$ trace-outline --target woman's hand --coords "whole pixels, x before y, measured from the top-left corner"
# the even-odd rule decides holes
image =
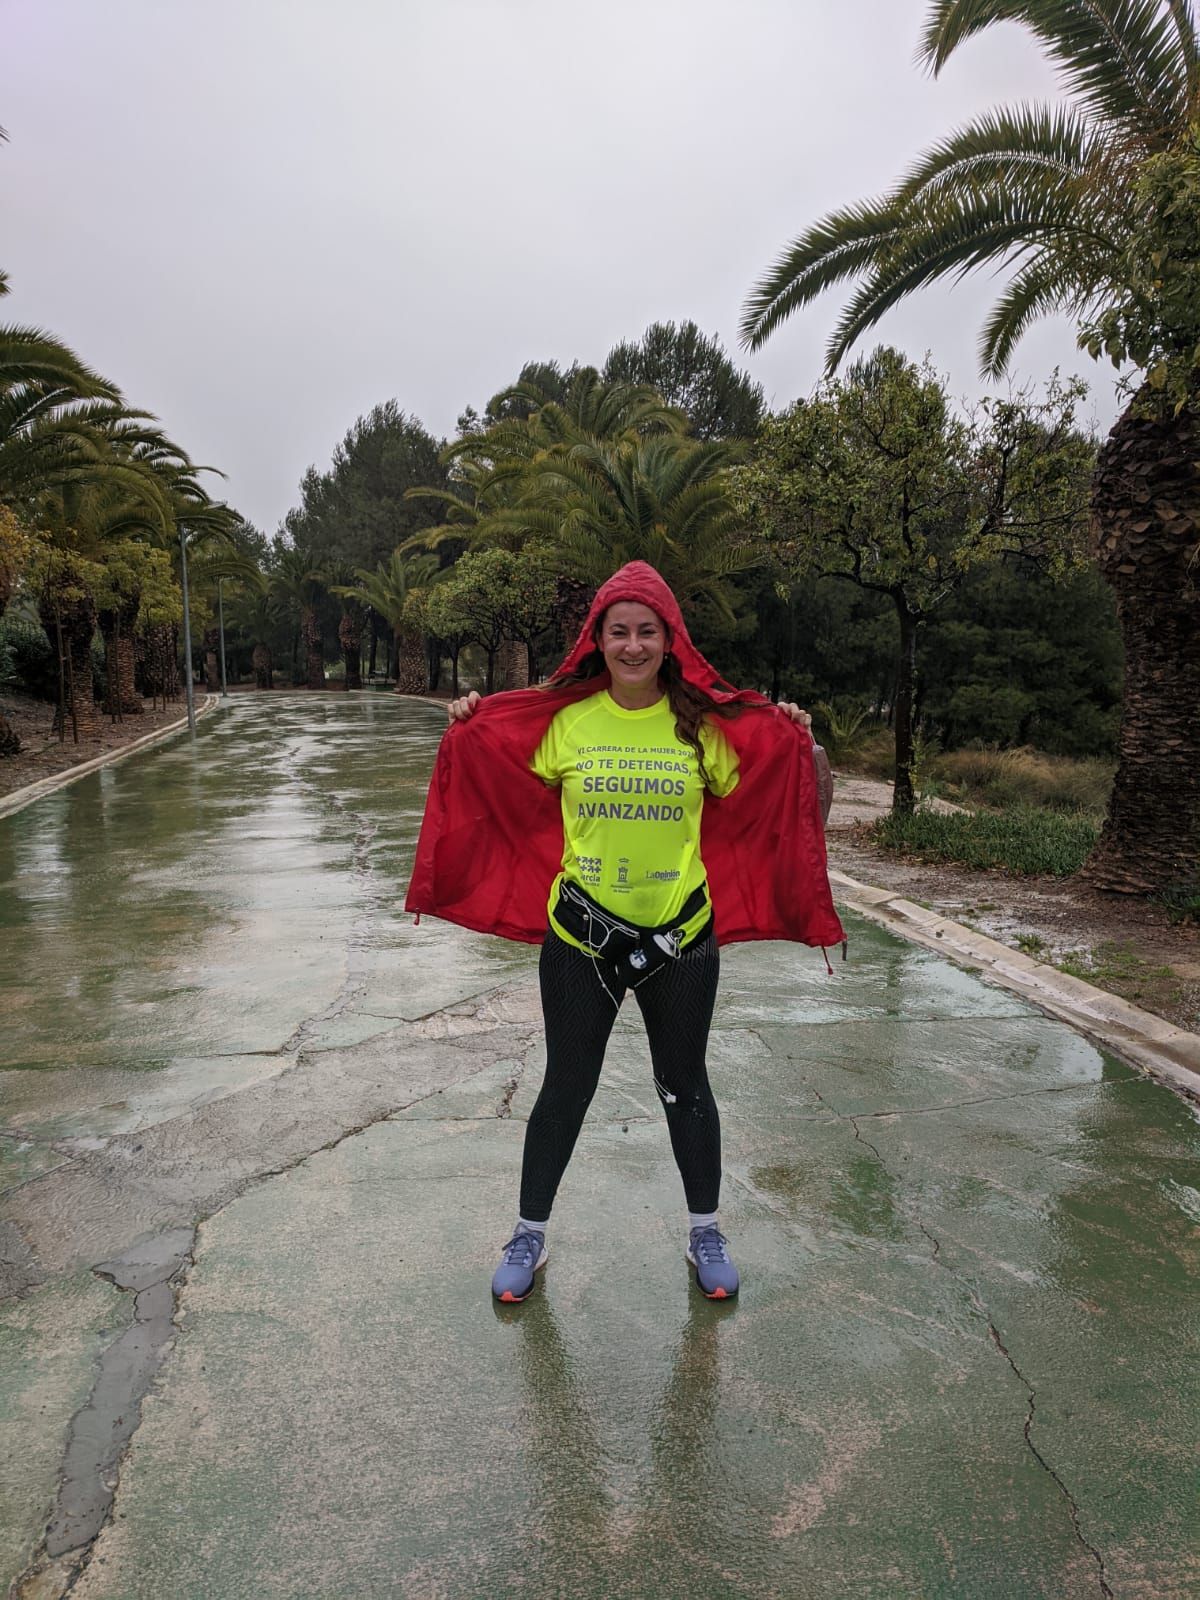
[[[472,691],[467,695],[449,702],[447,707],[449,722],[457,721],[464,722],[470,718],[480,703],[482,697],[478,691]]]
[[[779,709],[783,712],[796,724],[807,729],[812,727],[812,717],[808,712],[794,703],[786,703],[780,702]]]

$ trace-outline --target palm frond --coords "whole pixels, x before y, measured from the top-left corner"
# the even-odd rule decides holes
[[[1188,73],[1179,47],[1180,33],[1176,20],[1161,10],[1158,0],[935,0],[917,57],[936,76],[959,44],[997,23],[1010,21],[1028,26],[1056,65],[1065,85],[1099,121],[1135,132],[1151,148],[1162,148],[1186,122],[1190,110]]]
[[[1164,0],[1178,36],[1188,87],[1189,104],[1195,101],[1200,75],[1200,39],[1197,35],[1191,0]]]
[[[1084,182],[1095,163],[1104,157],[1105,147],[1089,124],[1070,107],[1019,104],[1013,107],[994,110],[958,130],[923,154],[888,197],[890,208],[903,207],[950,192],[977,191],[980,186],[1012,188],[1024,182],[1042,183],[1047,177]]]
[[[994,379],[1003,376],[1017,342],[1035,320],[1056,311],[1075,308],[1074,296],[1069,285],[1065,285],[1060,262],[1053,250],[1036,255],[1010,283],[988,316],[980,339],[979,354],[981,370]]]
[[[838,210],[794,240],[750,294],[740,325],[739,337],[743,347],[756,351],[783,321],[830,286],[864,272],[896,237],[899,222],[887,197]]]
[[[41,329],[22,325],[0,326],[0,392],[18,385],[35,385],[70,390],[73,398],[96,398],[120,401],[120,391],[116,386],[83,363],[68,346]]]
[[[974,199],[958,198],[944,208],[927,213],[923,207],[915,208],[896,248],[881,258],[846,306],[827,348],[827,370],[834,370],[850,347],[892,307],[912,292],[943,277],[961,278],[980,265],[1014,263],[1035,250],[1056,250],[1066,266],[1069,259],[1078,290],[1088,296],[1105,280],[1117,252],[1117,243],[1093,229],[1072,185],[1048,181],[1039,192],[1013,195],[1001,191],[980,193]],[[1080,277],[1092,280],[1080,285]]]

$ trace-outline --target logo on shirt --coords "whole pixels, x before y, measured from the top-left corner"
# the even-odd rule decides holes
[[[628,881],[628,858],[623,857],[619,858],[617,880],[619,886],[627,885]]]
[[[599,885],[601,878],[602,858],[576,854],[576,861],[581,877],[581,881],[586,884]]]

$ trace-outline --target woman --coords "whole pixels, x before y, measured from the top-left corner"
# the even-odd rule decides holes
[[[516,1303],[528,1295],[547,1256],[545,1235],[553,1201],[595,1089],[616,1013],[631,988],[646,1023],[655,1078],[690,1213],[686,1252],[701,1290],[712,1299],[736,1295],[740,1280],[719,1227],[720,1126],[704,1060],[719,971],[718,944],[756,938],[788,938],[823,947],[843,940],[826,877],[823,830],[806,713],[726,686],[691,643],[676,599],[654,568],[633,561],[601,587],[573,650],[545,688],[454,701],[430,790],[406,907],[542,945],[539,974],[547,1044],[547,1072],[526,1131],[518,1221],[492,1280],[495,1298]]]

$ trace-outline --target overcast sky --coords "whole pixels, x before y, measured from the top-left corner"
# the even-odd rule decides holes
[[[913,66],[926,0],[262,0],[0,0],[0,216],[0,259],[13,288],[0,317],[49,329],[156,415],[192,457],[226,471],[222,495],[270,533],[293,503],[306,465],[324,465],[355,416],[390,396],[440,436],[535,358],[601,363],[612,344],[657,320],[694,318],[753,373],[776,408],[813,388],[840,301],[837,291],[784,325],[756,356],[737,353],[737,327],[746,293],[791,237],[831,208],[880,191],[930,142],[996,102],[1053,97],[1054,80],[1025,35],[1006,25],[964,46],[936,83]],[[878,334],[916,357],[928,350],[961,397],[980,394],[975,342],[997,283],[985,277],[917,296],[882,322]],[[1079,354],[1067,323],[1044,322],[1018,348],[1013,381],[1041,381],[1055,364],[1089,379],[1095,418],[1106,427],[1115,412],[1110,373]]]

